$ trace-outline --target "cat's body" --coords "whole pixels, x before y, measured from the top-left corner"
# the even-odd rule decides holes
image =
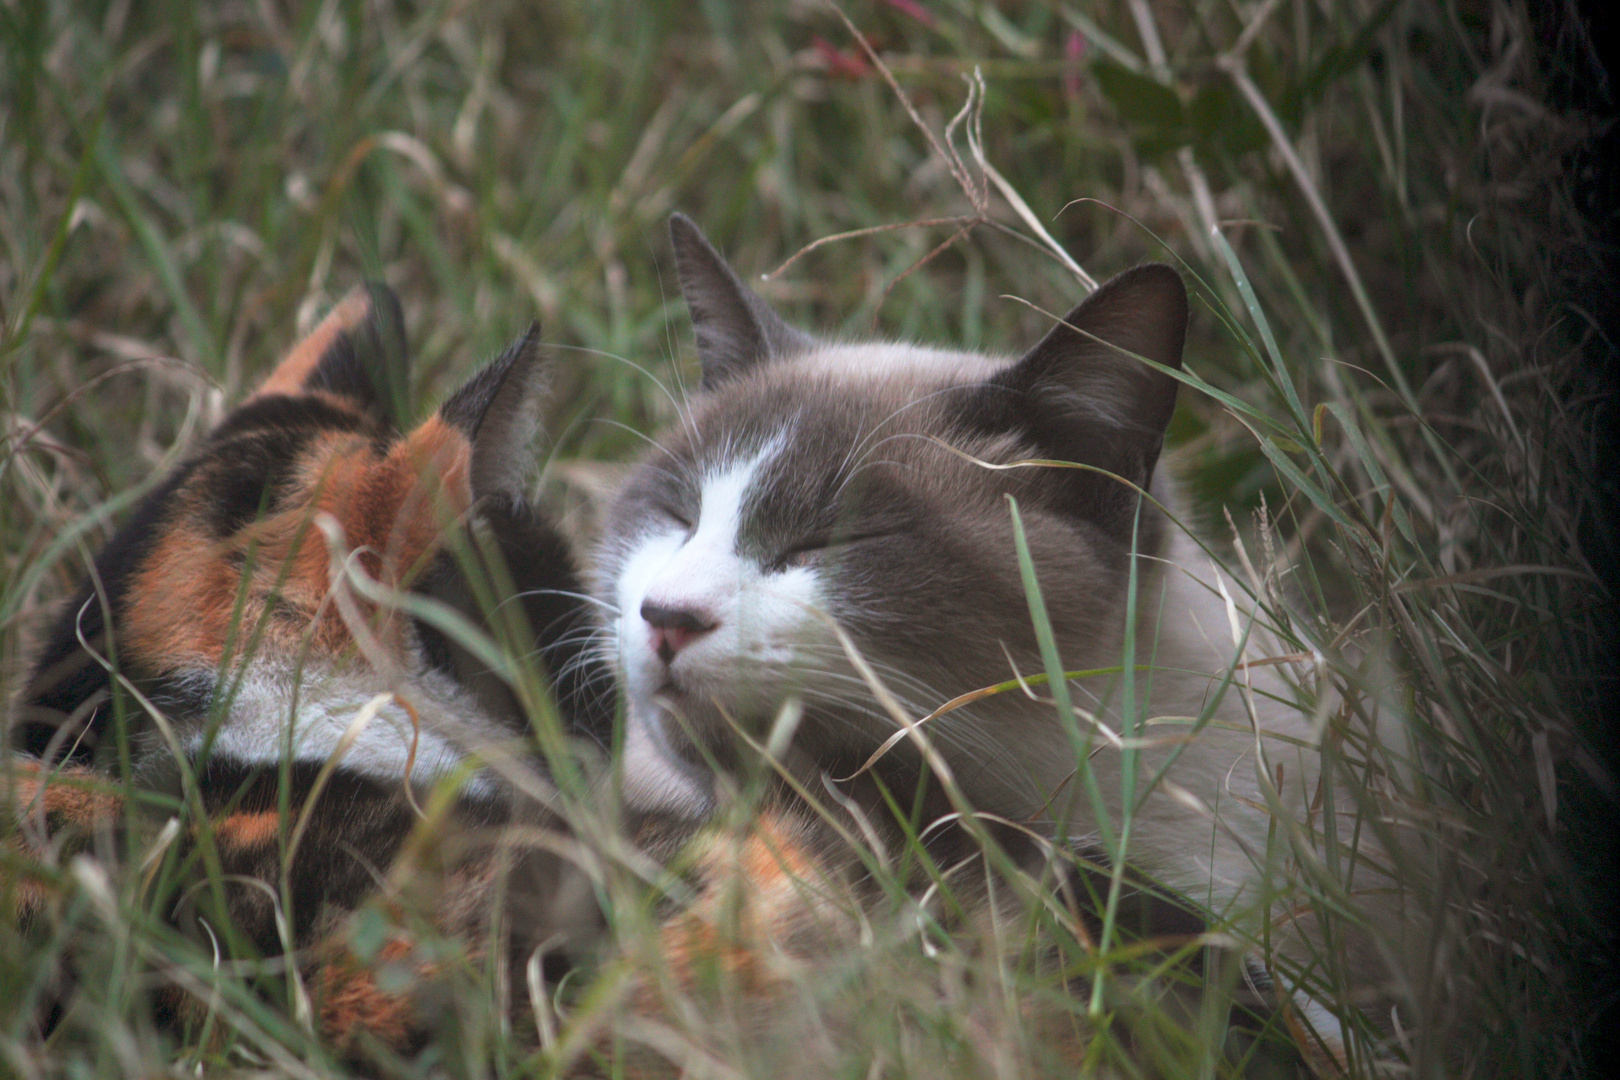
[[[1304,910],[1289,910],[1282,885],[1296,854],[1323,850],[1321,724],[1278,674],[1275,651],[1234,586],[1160,508],[1173,503],[1155,470],[1180,368],[1187,295],[1177,275],[1166,266],[1142,266],[1105,284],[1022,359],[889,344],[827,344],[788,327],[748,290],[687,220],[671,224],[683,292],[689,300],[704,374],[701,392],[628,480],[610,520],[597,565],[599,595],[615,613],[606,633],[626,698],[626,796],[634,806],[702,819],[722,807],[747,743],[770,743],[785,774],[818,793],[827,779],[870,770],[904,807],[925,781],[937,791],[947,773],[970,808],[1084,849],[1117,855],[1254,939],[1273,934],[1285,955],[1306,956],[1320,939]],[[1040,686],[977,697],[930,719],[896,740],[904,725],[916,723],[962,695],[1047,671],[1014,537],[1020,528],[1064,670],[1104,672],[1071,681],[1072,725]],[[831,779],[828,789],[849,792],[861,818],[887,817],[882,798]],[[1341,795],[1334,844],[1345,845],[1353,828],[1355,799]],[[1365,947],[1351,962],[1368,982],[1381,977]],[[1332,1019],[1304,996],[1313,1021],[1333,1043]],[[1361,859],[1376,861],[1377,841],[1361,837]],[[1388,884],[1364,866],[1355,886]],[[1120,842],[1126,800],[1133,800],[1128,836]],[[1119,672],[1134,660],[1138,672],[1127,688]],[[940,800],[930,817],[963,808]]]
[[[180,857],[222,895],[185,891],[172,913],[228,921],[262,955],[305,949],[323,1028],[339,1042],[361,1031],[406,1046],[422,1033],[411,994],[383,992],[346,951],[345,919],[379,893],[392,903],[416,893],[421,914],[475,951],[492,946],[486,934],[508,875],[533,925],[516,927],[512,947],[533,946],[564,876],[555,859],[497,855],[496,836],[511,824],[548,825],[549,779],[534,746],[529,707],[422,604],[495,634],[509,633],[559,674],[560,704],[575,733],[606,743],[612,706],[581,653],[584,627],[571,555],[563,537],[528,506],[522,480],[540,380],[537,338],[532,329],[407,435],[400,432],[405,385],[403,325],[393,294],[376,286],[355,291],[141,503],[94,563],[92,574],[51,632],[10,725],[24,844],[53,859],[64,836],[124,820],[115,791],[125,773],[138,787],[180,798],[188,826]],[[42,916],[48,897],[35,887],[18,897],[24,918]],[[410,963],[409,935],[393,939],[386,958]],[[427,813],[439,788],[454,797]]]

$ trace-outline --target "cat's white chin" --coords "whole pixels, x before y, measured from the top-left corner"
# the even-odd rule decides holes
[[[678,679],[666,679],[655,691],[634,700],[631,708],[660,730],[665,742],[672,747],[680,748],[723,745],[735,741],[741,733],[750,736],[761,735],[781,707],[777,699],[762,700],[758,694],[740,695],[734,687],[699,679],[690,684]],[[776,685],[776,681],[763,674],[755,685],[760,687]]]
[[[672,734],[679,738],[678,723],[663,707],[653,702],[631,701],[627,713],[624,751],[621,758],[622,783],[626,805],[632,810],[698,818],[706,816],[713,809],[712,777],[675,750]]]

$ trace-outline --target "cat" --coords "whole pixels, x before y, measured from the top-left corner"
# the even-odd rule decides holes
[[[455,985],[443,986],[443,938],[459,944],[471,960],[498,948],[497,968],[524,973],[543,945],[542,985],[552,986],[589,951],[631,956],[633,942],[606,943],[592,880],[564,859],[518,846],[537,827],[561,839],[571,822],[549,812],[551,782],[531,746],[529,707],[422,604],[427,600],[536,652],[551,671],[568,734],[607,744],[614,716],[609,669],[586,648],[588,610],[565,539],[525,499],[522,468],[542,379],[533,329],[404,435],[404,323],[392,293],[374,285],[351,294],[128,516],[45,638],[11,720],[7,782],[18,807],[19,864],[62,869],[83,852],[117,875],[121,845],[99,842],[115,827],[137,829],[136,850],[163,853],[161,821],[176,809],[184,824],[156,911],[228,955],[256,959],[293,955],[320,1034],[336,1050],[362,1065],[375,1042],[394,1054],[415,1051],[455,1021]],[[628,815],[633,842],[668,872],[654,925],[659,963],[639,965],[627,999],[631,1020],[662,1013],[650,969],[667,968],[685,994],[698,993],[716,962],[759,992],[780,981],[779,945],[817,961],[858,938],[846,904],[806,902],[805,881],[871,908],[872,890],[844,892],[852,851],[796,805],[771,805],[733,829],[655,807]],[[159,1015],[192,1033],[208,1030],[207,986],[179,981],[156,993]],[[66,899],[39,873],[4,888],[24,924],[59,919]],[[57,1035],[99,1019],[67,985],[42,1022]],[[667,1060],[604,1040],[600,1054],[631,1075],[668,1075]],[[972,839],[944,830],[929,839],[929,851],[945,866],[971,857]]]
[[[124,820],[120,776],[141,790],[179,797],[188,824],[182,863],[215,863],[222,896],[188,890],[174,901],[175,918],[246,942],[250,956],[301,950],[321,1030],[338,1047],[368,1036],[402,1049],[426,1038],[422,991],[380,990],[371,960],[412,965],[428,983],[435,964],[414,956],[409,929],[398,923],[372,957],[357,957],[347,943],[349,921],[368,902],[416,900],[439,931],[478,951],[491,945],[497,894],[512,902],[501,923],[520,966],[543,938],[587,927],[597,914],[553,855],[503,850],[497,838],[517,825],[559,829],[546,807],[553,790],[530,725],[538,706],[476,656],[444,616],[518,642],[554,674],[564,733],[606,745],[612,731],[612,693],[583,647],[589,632],[570,544],[527,500],[523,475],[544,377],[536,326],[469,379],[426,420],[403,435],[408,374],[401,307],[385,285],[353,290],[179,466],[153,487],[94,561],[87,579],[48,633],[9,726],[21,841],[36,856],[65,861],[60,845]],[[52,898],[41,882],[22,880],[14,896],[22,920],[47,918]],[[165,1007],[183,1018],[196,1002],[170,993]]]
[[[722,816],[762,744],[795,791],[836,791],[861,823],[893,819],[884,797],[903,807],[930,799],[922,825],[968,807],[992,821],[1018,823],[1092,855],[1123,853],[1130,866],[1253,941],[1272,940],[1272,961],[1313,1033],[1296,1026],[1306,1050],[1332,1067],[1344,1061],[1344,1019],[1305,989],[1310,956],[1329,951],[1314,912],[1289,906],[1286,873],[1334,844],[1343,858],[1355,827],[1355,780],[1323,771],[1320,712],[1301,707],[1252,608],[1171,518],[1174,494],[1157,465],[1176,399],[1190,305],[1180,276],[1165,264],[1142,264],[1102,284],[1021,358],[893,343],[823,341],[789,325],[745,285],[689,218],[670,221],[678,278],[694,326],[702,384],[621,487],[595,558],[595,589],[607,613],[600,652],[618,673],[627,712],[622,778],[627,804],[646,813],[699,822]],[[1351,982],[1378,1001],[1388,974],[1366,936],[1336,935]],[[975,696],[975,692],[1053,669],[1099,673],[1069,680],[1072,714],[1021,690]],[[1366,827],[1351,894],[1390,891],[1380,846]],[[1325,789],[1338,793],[1339,816],[1324,824],[1319,808]],[[1271,975],[1251,961],[1250,978],[1263,989]],[[1052,650],[1044,649],[1035,624],[1050,625]],[[1121,808],[1136,802],[1126,838]],[[1371,900],[1375,918],[1394,902]]]
[[[1288,689],[1267,665],[1228,676],[1239,654],[1223,598],[1193,576],[1191,546],[1138,490],[1169,500],[1156,463],[1175,398],[1188,301],[1174,270],[1144,265],[1107,283],[1021,360],[890,344],[826,344],[786,325],[748,289],[687,219],[675,217],[671,232],[704,372],[701,391],[618,494],[590,571],[606,623],[593,629],[566,542],[524,499],[522,471],[541,375],[533,330],[465,384],[428,420],[402,436],[405,368],[399,305],[379,286],[353,293],[129,516],[47,638],[11,725],[20,842],[35,859],[62,861],[61,838],[121,819],[121,759],[138,786],[186,800],[189,829],[172,858],[219,864],[213,879],[270,883],[174,896],[177,921],[232,926],[261,957],[296,949],[322,1033],[335,1045],[420,1046],[434,1030],[435,970],[397,918],[385,944],[356,952],[352,930],[361,913],[412,899],[438,931],[519,971],[543,944],[561,964],[601,943],[605,914],[577,865],[503,841],[526,831],[565,832],[529,728],[538,706],[446,627],[458,616],[538,654],[552,673],[567,731],[603,745],[612,741],[615,680],[624,702],[621,797],[631,838],[665,873],[654,943],[682,994],[701,988],[718,963],[763,1005],[799,970],[859,944],[884,896],[847,837],[895,852],[914,834],[968,910],[951,929],[996,918],[1005,882],[1058,894],[1071,911],[1107,892],[1122,777],[1118,757],[1075,777],[1083,754],[1118,755],[1103,725],[1137,745],[1139,791],[1164,766],[1167,779],[1140,804],[1126,851],[1133,868],[1248,930],[1282,867],[1267,864],[1269,805],[1297,815],[1321,770]],[[1072,684],[1083,699],[1070,728],[1022,689],[983,696],[911,725],[957,697],[1046,670],[1016,552],[1011,496],[1063,666],[1106,672]],[[1117,719],[1126,610],[1134,591],[1145,715],[1204,719],[1195,738],[1171,721],[1140,737]],[[1204,925],[1133,876],[1133,913],[1141,933],[1191,939]],[[633,1016],[668,1015],[658,977],[638,973],[624,997]],[[763,742],[782,780],[757,804],[737,799]],[[49,918],[51,890],[26,879],[13,892],[23,920]],[[384,989],[377,963],[411,965],[416,985]],[[974,876],[989,846],[1013,853],[1014,870]],[[626,1051],[621,1064],[640,1075],[672,1071]],[[1273,784],[1245,766],[1265,744]],[[1078,462],[1088,468],[1010,467],[1026,459]],[[167,1005],[185,1021],[197,1003],[179,993]],[[932,872],[914,872],[914,894],[927,894]],[[633,960],[632,940],[605,947]]]

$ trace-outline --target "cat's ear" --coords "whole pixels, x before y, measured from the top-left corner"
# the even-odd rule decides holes
[[[1097,289],[1019,361],[993,378],[985,403],[995,412],[997,398],[1012,412],[1008,418],[1049,458],[1095,466],[1145,489],[1151,478],[1175,404],[1179,381],[1139,357],[1170,370],[1180,369],[1188,319],[1188,294],[1178,272],[1164,264],[1146,264],[1116,276]],[[1109,477],[1072,469],[1065,481],[1077,491],[1083,510],[1108,524],[1128,528],[1136,493]]]
[[[398,429],[408,414],[408,376],[403,317],[397,296],[381,282],[369,282],[350,291],[308,336],[292,349],[253,396],[298,395],[320,391],[343,398]]]
[[[676,212],[669,221],[680,287],[691,313],[702,370],[702,385],[707,390],[759,363],[804,352],[815,344],[810,336],[788,325],[760,298],[748,288],[690,219]]]
[[[546,381],[539,343],[540,328],[537,321],[502,353],[464,383],[438,410],[439,419],[458,430],[470,443],[470,481],[472,498],[495,496],[521,499],[524,494],[525,465],[529,459],[527,448],[539,424],[539,396]]]

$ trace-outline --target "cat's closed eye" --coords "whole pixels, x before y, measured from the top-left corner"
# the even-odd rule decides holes
[[[777,572],[784,572],[790,569],[815,566],[833,543],[827,537],[821,537],[802,542],[784,551],[768,569]]]
[[[855,545],[883,539],[894,534],[889,530],[873,530],[846,535],[834,536],[819,535],[806,539],[784,550],[770,568],[777,573],[788,569],[815,566],[827,555]]]
[[[660,502],[655,505],[655,511],[670,523],[677,526],[689,535],[695,530],[695,516],[672,503]]]

